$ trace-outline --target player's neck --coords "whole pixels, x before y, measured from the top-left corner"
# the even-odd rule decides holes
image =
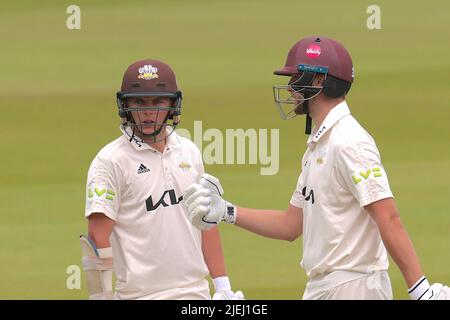
[[[315,126],[318,127],[320,126],[328,114],[336,105],[343,101],[343,99],[339,98],[337,99],[321,99],[317,101],[311,101],[313,105],[310,105],[310,115],[313,121]]]
[[[148,144],[148,145],[161,153],[163,153],[165,147],[167,142],[167,137],[168,139],[166,132],[161,132],[160,134],[155,137],[146,137],[142,138],[145,143]]]
[[[144,141],[153,148],[160,152],[162,154],[166,145],[167,137],[166,135],[164,138],[160,137],[156,138],[157,142],[152,142],[154,141],[153,139],[145,140]],[[162,139],[159,141],[157,140]]]

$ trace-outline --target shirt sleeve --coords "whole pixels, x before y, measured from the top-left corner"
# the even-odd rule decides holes
[[[93,213],[102,213],[115,221],[117,218],[120,200],[121,182],[121,176],[119,168],[110,161],[96,157],[90,167],[88,174],[86,188],[86,198],[85,217],[89,217]]]
[[[337,157],[337,168],[344,187],[352,192],[361,207],[382,199],[393,197],[389,184],[386,172],[381,162],[380,155],[375,143],[367,142],[361,142],[354,145],[343,147]]]
[[[304,205],[303,184],[302,174],[301,173],[298,179],[296,188],[293,193],[290,202],[290,204],[294,206],[299,208],[303,208]]]

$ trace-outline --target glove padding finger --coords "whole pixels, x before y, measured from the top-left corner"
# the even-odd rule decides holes
[[[450,300],[450,288],[440,283],[434,283],[422,294],[418,300]]]
[[[184,192],[183,196],[183,200],[187,203],[189,203],[193,197],[196,192],[205,188],[201,185],[196,183],[192,183],[194,184],[189,185]]]
[[[204,206],[200,205],[200,206],[195,207],[191,213],[192,215],[192,224],[197,228],[201,230],[207,230],[217,225],[217,223],[213,221],[207,221],[206,217],[209,211],[209,206]]]
[[[212,191],[213,193],[219,195],[217,196],[221,196],[225,193],[220,183],[219,179],[213,176],[206,173],[205,173],[203,174],[202,174],[199,180],[199,184]]]
[[[444,285],[439,294],[437,300],[450,300],[450,287]]]
[[[241,291],[234,292],[230,290],[222,290],[215,292],[214,296],[213,294],[212,300],[245,300],[244,295]]]
[[[431,298],[430,296],[430,299],[435,300],[450,300],[450,288],[440,283],[436,283],[432,285],[431,286],[429,290],[430,292],[431,290],[433,294]]]
[[[196,207],[207,207],[206,215],[209,211],[209,206],[211,202],[211,198],[210,197],[200,196],[192,201],[188,206],[188,213],[191,219],[191,221],[193,217],[196,212]]]
[[[194,192],[189,194],[186,198],[184,198],[186,206],[188,207],[194,203],[195,203],[198,198],[201,198],[210,197],[211,193],[211,191],[203,187],[201,187],[194,191]]]
[[[240,291],[235,292],[235,297],[236,299],[234,300],[245,300],[245,298],[243,292],[239,290]]]

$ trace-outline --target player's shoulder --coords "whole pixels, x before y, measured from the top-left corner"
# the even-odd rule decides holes
[[[196,144],[191,140],[185,137],[178,134],[176,133],[178,132],[173,132],[172,134],[172,138],[175,139],[176,143],[183,148],[192,150],[196,152],[199,151],[199,150]]]
[[[119,160],[125,149],[129,148],[129,143],[124,136],[121,136],[106,145],[102,148],[100,150],[96,155],[93,162],[101,162],[106,164],[110,164]]]
[[[350,149],[361,145],[377,147],[373,138],[362,126],[351,114],[349,114],[338,121],[335,125],[332,136],[333,142],[335,146],[339,149]]]

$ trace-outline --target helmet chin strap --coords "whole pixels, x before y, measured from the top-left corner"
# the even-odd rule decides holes
[[[306,135],[310,135],[312,130],[312,119],[309,113],[309,100],[310,94],[308,93],[306,93],[304,97],[308,99],[303,103],[303,111],[305,115],[306,113],[306,118],[305,133]]]
[[[309,114],[310,113],[306,114],[306,120],[305,133],[306,135],[310,135],[312,130],[312,119]]]

